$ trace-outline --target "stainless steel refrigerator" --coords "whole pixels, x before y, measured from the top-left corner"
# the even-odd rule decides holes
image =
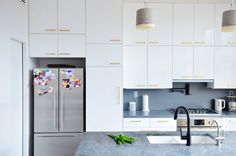
[[[83,92],[84,88],[83,75],[83,68],[70,68],[72,69],[64,68],[57,69],[53,68],[39,68],[34,70],[34,136],[34,156],[72,156],[79,142],[79,138],[80,134],[84,131],[84,113],[83,109],[84,107]]]

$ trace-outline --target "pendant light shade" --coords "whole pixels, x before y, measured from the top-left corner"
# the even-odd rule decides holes
[[[223,12],[222,27],[222,32],[236,32],[236,10],[230,10]]]
[[[154,14],[153,9],[149,8],[142,8],[137,10],[136,19],[136,28],[141,30],[150,29],[155,27],[154,20]]]

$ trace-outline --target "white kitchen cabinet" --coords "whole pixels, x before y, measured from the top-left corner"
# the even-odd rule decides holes
[[[30,57],[57,57],[57,35],[51,34],[46,35],[42,34],[39,34],[35,35],[30,35],[29,41],[29,45]]]
[[[122,49],[124,50],[123,55],[123,74],[124,72],[123,79],[123,84],[124,88],[143,88],[147,87],[147,47],[145,46],[126,46]]]
[[[30,0],[29,3],[29,29],[30,33],[57,33],[57,0]]]
[[[174,20],[173,27],[173,44],[176,45],[192,45],[193,43],[193,37],[194,31],[193,33],[194,21],[193,19],[194,15],[194,5],[192,4],[181,3],[177,4],[174,4]]]
[[[58,33],[62,33],[79,34],[85,34],[85,0],[58,0]],[[55,7],[54,5],[53,7]]]
[[[66,35],[58,35],[58,57],[85,57],[85,36],[83,35],[70,35],[64,34]]]
[[[146,131],[150,130],[150,119],[148,118],[124,118],[123,121],[123,131]]]
[[[193,47],[191,46],[176,46],[174,47],[173,48],[173,79],[193,79],[193,58],[194,56],[193,51]]]
[[[90,132],[93,131],[121,131],[122,129],[123,109],[122,90],[122,68],[110,67],[87,67],[86,72],[86,131]]]
[[[177,131],[177,124],[176,120],[175,120],[172,118],[151,118],[150,121],[150,128],[151,130],[160,131]]]
[[[166,46],[149,46],[148,49],[148,88],[172,88],[172,47]]]
[[[236,57],[236,47],[216,47],[215,50],[215,75],[214,84],[213,88],[223,89],[232,88],[230,89],[235,89],[236,87],[236,69],[235,71],[236,63],[235,59]]]
[[[87,43],[122,43],[122,21],[123,1],[121,0],[101,0],[97,1],[91,0],[87,0],[86,3],[86,19]]]
[[[236,118],[222,118],[222,122],[223,124],[222,127],[223,125],[223,130],[228,131],[236,131]]]
[[[169,3],[151,3],[147,6],[151,7],[154,11],[155,13],[155,19],[154,21],[156,25],[156,27],[152,29],[148,30],[148,41],[149,45],[172,45],[172,40],[173,28],[172,30],[173,24],[173,5]]]
[[[231,9],[230,4],[231,3],[218,3],[220,4],[216,4],[215,9],[215,45],[219,46],[220,45],[225,45],[230,46],[234,45],[235,47],[236,43],[236,35],[235,33],[223,32],[221,31],[222,27],[222,16],[224,11],[229,10]]]
[[[87,44],[86,51],[86,65],[87,67],[92,66],[108,66],[120,67],[122,66],[123,58],[123,46],[120,44]]]
[[[214,45],[214,13],[215,5],[213,4],[195,4],[194,7],[194,44],[197,45]]]
[[[144,3],[130,3],[126,2],[124,3],[123,14],[123,35],[124,45],[143,45],[147,44],[147,31],[143,30],[140,30],[136,29],[136,11],[141,8],[144,7]]]
[[[210,46],[197,46],[195,47],[194,48],[194,66],[193,64],[194,69],[194,73],[193,78],[196,79],[214,79],[214,47]]]

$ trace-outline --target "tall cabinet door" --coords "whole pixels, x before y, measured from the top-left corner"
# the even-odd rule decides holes
[[[159,3],[150,3],[149,5],[155,12],[155,20],[156,28],[148,30],[148,39],[149,45],[172,45],[172,39],[173,29],[172,31],[173,23],[173,5],[171,4]]]
[[[83,115],[83,92],[84,88],[83,69],[74,68],[72,69],[60,69],[59,73],[60,75],[60,79],[59,84],[60,88],[59,93],[59,131],[62,132],[83,132]]]
[[[61,33],[84,34],[85,34],[85,0],[58,0],[58,32]]]
[[[124,72],[123,78],[123,82],[124,88],[143,88],[147,87],[147,46],[125,46],[123,49],[123,65],[124,69],[123,74]]]
[[[174,4],[174,21],[173,43],[175,45],[192,45],[193,43],[193,22],[194,8],[193,4]]]
[[[58,132],[58,84],[58,70],[56,69],[34,69],[34,76],[37,77],[38,73],[39,70],[41,74],[41,72],[44,71],[47,73],[51,73],[55,74],[56,77],[57,78],[51,81],[48,81],[46,87],[52,87],[52,92],[41,95],[39,93],[44,91],[44,89],[43,89],[45,86],[38,85],[34,84],[34,131],[35,133],[46,132]],[[36,80],[37,82],[37,78],[35,78]]]
[[[97,1],[91,0],[86,0],[86,17],[87,43],[122,43],[122,0],[101,0]]]
[[[172,88],[172,47],[164,46],[149,46],[148,53],[148,88]]]
[[[122,129],[123,106],[122,95],[123,95],[122,90],[122,68],[110,67],[87,67],[86,76],[87,77],[86,82],[86,120],[86,131],[121,131]]]
[[[147,31],[143,30],[140,30],[136,29],[136,11],[139,9],[144,7],[144,3],[131,3],[125,2],[124,5],[123,22],[123,34],[124,44],[127,45],[142,45],[147,43]]]
[[[57,0],[30,0],[29,3],[29,21],[30,33],[56,33],[57,31]]]

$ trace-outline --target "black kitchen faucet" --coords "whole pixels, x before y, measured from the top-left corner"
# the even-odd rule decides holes
[[[182,133],[182,128],[180,128],[181,138],[183,140],[187,140],[186,146],[191,146],[191,139],[190,124],[190,118],[189,114],[188,109],[182,106],[180,106],[175,110],[174,119],[175,120],[176,120],[178,116],[178,113],[179,109],[183,109],[186,113],[187,117],[187,132],[186,136],[183,136]]]

